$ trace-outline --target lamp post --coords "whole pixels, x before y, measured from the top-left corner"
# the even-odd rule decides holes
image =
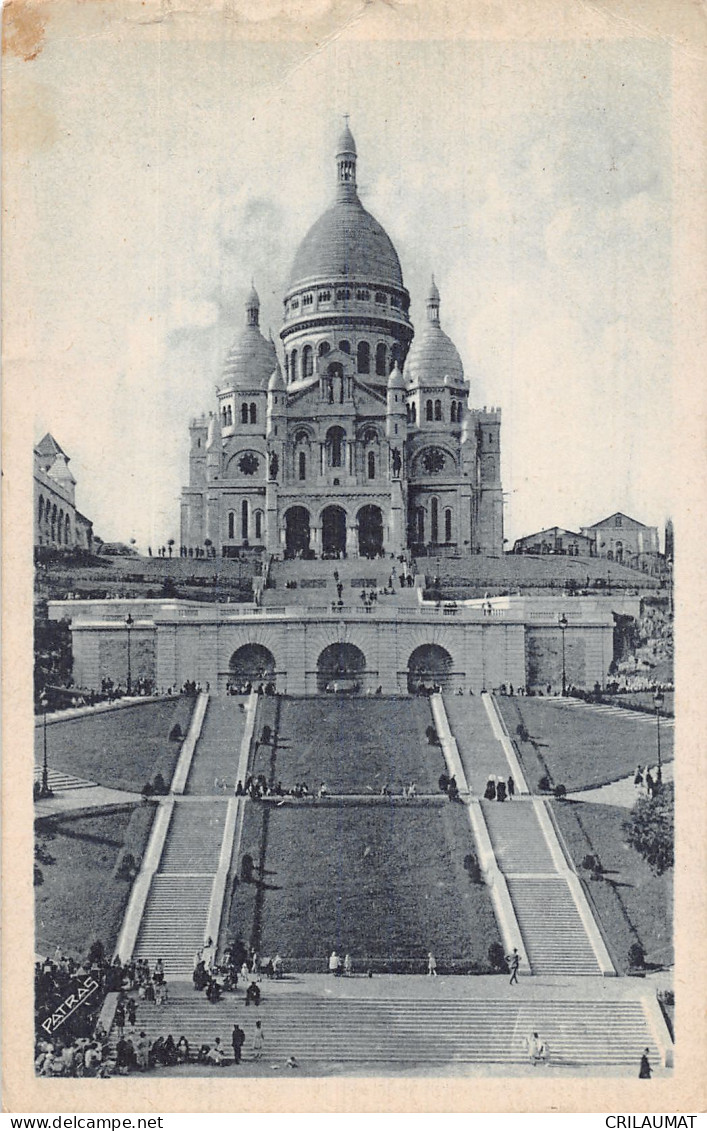
[[[127,632],[127,694],[130,695],[132,689],[131,666],[131,631],[134,621],[130,613],[128,615],[125,621]]]
[[[48,698],[44,692],[39,700],[43,711],[43,764],[42,773],[41,796],[45,797],[49,796],[48,769],[47,744],[47,724]]]
[[[568,621],[566,616],[563,611],[559,619],[559,625],[562,635],[562,697],[566,696],[566,662],[565,639],[565,635],[568,625]]]
[[[660,730],[660,712],[664,702],[664,696],[661,689],[657,688],[654,697],[654,702],[656,713],[657,752],[657,782],[659,786],[662,785],[662,764],[661,753]]]

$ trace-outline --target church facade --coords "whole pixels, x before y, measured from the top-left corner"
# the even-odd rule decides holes
[[[308,232],[298,249],[285,295],[280,364],[275,343],[260,332],[258,295],[253,289],[246,302],[245,323],[226,360],[214,411],[190,422],[189,485],[181,492],[181,547],[229,557],[254,548],[281,557],[364,557],[403,552],[501,555],[503,546],[503,504],[500,471],[500,410],[472,408],[460,354],[440,324],[440,294],[433,280],[427,296],[425,324],[415,332],[409,315],[410,301],[395,248],[380,224],[363,208],[356,188],[356,144],[347,124],[336,148],[336,200]]]

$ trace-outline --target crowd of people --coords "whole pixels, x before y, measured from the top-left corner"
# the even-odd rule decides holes
[[[483,796],[486,800],[504,802],[507,800],[512,800],[515,794],[515,783],[513,777],[509,776],[507,780],[500,776],[496,775],[489,775]]]

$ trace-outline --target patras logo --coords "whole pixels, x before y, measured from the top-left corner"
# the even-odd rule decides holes
[[[54,1012],[41,1023],[44,1031],[49,1035],[55,1032],[64,1022],[70,1016],[98,989],[98,984],[92,977],[87,976],[82,983],[78,984],[76,990],[68,996]]]

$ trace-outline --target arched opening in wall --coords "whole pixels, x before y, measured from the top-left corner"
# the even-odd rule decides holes
[[[346,549],[346,512],[339,506],[327,506],[322,513],[322,551],[324,555],[343,556]]]
[[[41,532],[41,529],[44,517],[44,499],[40,494],[38,502],[38,525]]]
[[[235,520],[236,516],[234,511],[228,511],[228,539],[232,541],[235,537]]]
[[[51,539],[53,542],[56,541],[56,532],[57,512],[57,508],[55,503],[52,508],[51,515]]]
[[[263,534],[263,510],[256,510],[254,513],[254,521],[255,539],[258,541],[262,540]]]
[[[298,352],[295,348],[291,353],[290,358],[290,365],[291,381],[296,382],[298,378],[297,366]]]
[[[370,450],[367,454],[367,476],[370,481],[376,478],[375,453]]]
[[[371,559],[380,555],[383,550],[383,517],[380,508],[374,505],[365,505],[357,514],[358,528],[359,552],[361,557],[367,557]]]
[[[310,518],[309,511],[305,508],[298,505],[289,509],[285,514],[286,553],[289,558],[308,552],[310,547]]]
[[[314,367],[313,351],[311,345],[306,345],[303,350],[302,355],[302,374],[303,378],[308,378],[313,375]]]
[[[235,685],[254,684],[273,680],[276,666],[274,656],[265,646],[255,643],[244,645],[235,651],[231,657],[229,664],[229,672]]]
[[[391,351],[389,367],[391,371],[395,366],[396,362],[400,366],[402,359],[402,349],[399,342],[395,342],[392,347]]]
[[[241,406],[241,424],[248,424],[248,405],[244,402]]]
[[[415,694],[424,689],[429,690],[436,685],[445,690],[452,672],[452,656],[442,647],[435,644],[425,644],[416,648],[409,657],[408,664],[408,693]]]
[[[68,513],[65,517],[64,541],[66,545],[70,545],[71,538],[70,519]]]
[[[318,356],[321,357],[326,356],[330,351],[331,347],[329,341],[321,341],[318,346]]]
[[[247,500],[243,500],[241,507],[241,536],[243,543],[247,542],[249,535],[249,506]]]
[[[424,507],[420,506],[415,508],[415,541],[421,545],[424,545],[426,532],[425,527],[425,512]]]
[[[306,454],[303,450],[298,453],[298,477],[300,481],[306,480]]]
[[[437,543],[439,540],[439,507],[437,498],[433,497],[431,500],[430,509],[430,539],[432,543]]]
[[[370,344],[366,341],[362,341],[358,344],[357,351],[357,371],[361,374],[370,374]]]
[[[317,662],[317,688],[319,692],[355,692],[361,690],[366,668],[366,658],[362,651],[354,644],[338,642],[330,645],[322,651]]]
[[[412,402],[410,406],[410,420],[412,424],[417,424],[417,410],[416,403]]]
[[[615,559],[617,563],[623,563],[624,551],[622,542],[618,541],[615,544],[614,554],[615,552]]]
[[[328,403],[343,403],[344,397],[344,371],[341,363],[332,362],[328,367],[326,380],[327,398]]]
[[[250,424],[254,424],[257,423],[257,407],[255,403],[250,403]]]
[[[442,421],[442,407],[441,400],[437,399],[434,403],[434,417],[435,421]]]
[[[344,429],[339,426],[335,426],[328,430],[326,438],[326,443],[329,459],[329,466],[333,468],[342,468],[344,464],[344,451],[346,435]]]
[[[444,540],[446,544],[452,542],[452,510],[448,508],[445,509],[444,526]]]
[[[426,400],[426,421],[433,421],[433,402],[430,400]]]
[[[379,343],[376,348],[376,376],[387,376],[387,347],[385,343]]]

